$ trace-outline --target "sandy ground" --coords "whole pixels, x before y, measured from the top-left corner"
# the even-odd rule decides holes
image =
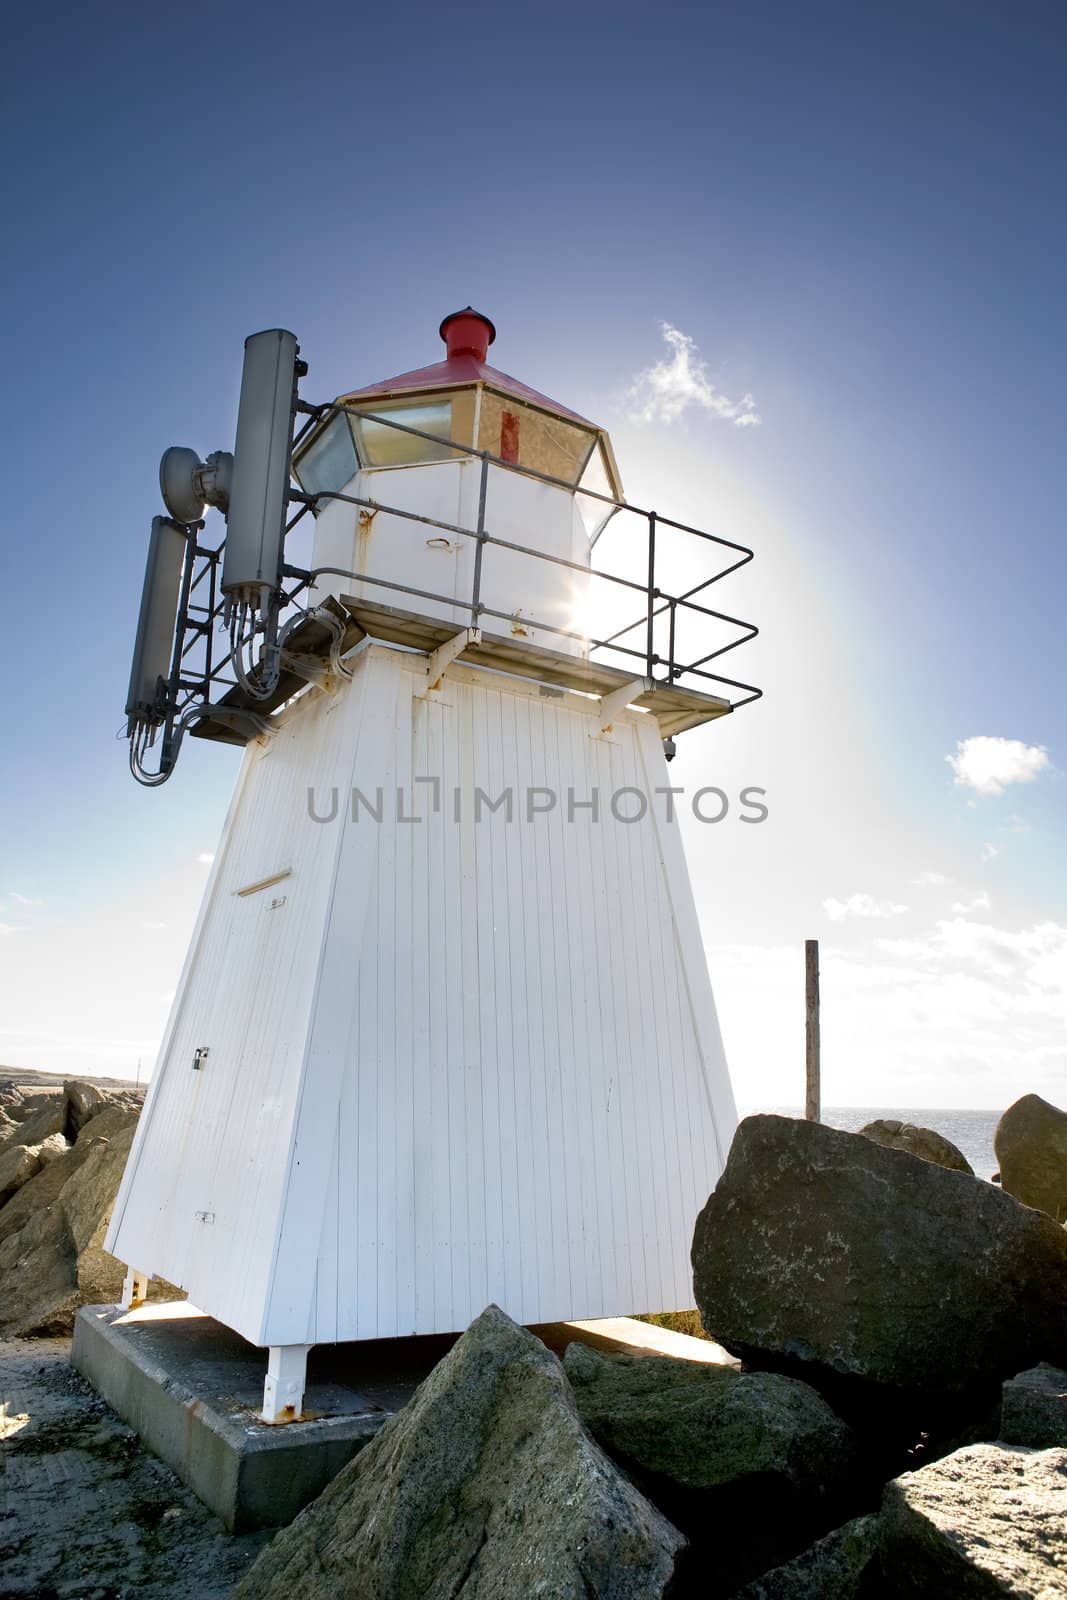
[[[136,1436],[69,1365],[69,1339],[0,1340],[0,1600],[128,1600],[224,1600],[270,1535],[261,1533],[234,1538],[163,1463],[141,1447]]]

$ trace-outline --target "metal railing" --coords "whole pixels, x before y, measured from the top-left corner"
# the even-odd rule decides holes
[[[464,613],[475,628],[487,617],[513,624],[516,613],[492,606],[485,598],[485,554],[492,547],[572,572],[642,598],[641,610],[602,638],[523,613],[523,627],[578,643],[591,659],[598,653],[622,657],[654,684],[680,685],[683,679],[741,692],[742,698],[727,702],[732,712],[762,696],[754,685],[707,670],[709,664],[756,637],[758,627],[734,615],[703,605],[694,598],[750,562],[755,552],[741,544],[524,465],[343,402],[315,405],[297,400],[294,409],[307,418],[293,438],[293,449],[340,413],[385,426],[447,450],[450,458],[480,462],[477,516],[473,528],[339,489],[305,492],[290,481],[286,499],[299,507],[285,522],[282,564],[261,633],[278,641],[284,659],[285,636],[316,608],[304,600],[319,578],[332,574],[416,600],[430,601]],[[142,727],[130,761],[140,782],[164,782],[174,765],[185,729],[206,718],[247,737],[266,727],[265,706],[241,694],[244,683],[228,633],[230,605],[220,591],[224,542],[215,548],[201,543],[204,522],[186,526],[187,551],[183,567],[170,677],[160,681],[157,718]],[[476,543],[469,599],[438,593],[362,571],[326,566],[305,568],[284,561],[285,541],[307,514],[332,500],[417,523]],[[608,522],[621,513],[643,520],[648,531],[629,553],[641,559],[641,579],[592,565],[593,544],[588,564],[508,539],[486,524],[490,467],[597,501],[608,508]],[[676,595],[663,588],[661,540],[664,529],[730,554],[728,563]],[[678,623],[686,618],[737,630],[736,636],[689,661],[678,655]],[[144,771],[144,755],[159,739],[163,747],[158,774]],[[230,702],[222,705],[214,698],[221,690]]]
[[[761,697],[758,687],[705,670],[708,663],[748,642],[758,634],[758,627],[736,616],[698,604],[693,598],[752,560],[755,554],[749,547],[527,466],[393,420],[389,415],[338,402],[320,407],[301,407],[311,413],[293,448],[318,421],[323,425],[340,413],[376,423],[449,450],[453,457],[480,461],[477,522],[473,528],[339,490],[309,493],[291,488],[290,500],[303,502],[301,510],[288,524],[288,532],[308,510],[332,499],[370,511],[409,520],[476,541],[470,602],[382,579],[371,573],[335,568],[302,569],[285,566],[284,576],[310,580],[326,574],[345,576],[419,598],[470,610],[470,626],[478,627],[483,616],[510,622],[515,614],[490,607],[482,597],[484,552],[490,545],[642,594],[646,603],[640,614],[601,640],[546,620],[523,616],[525,626],[581,643],[590,652],[608,650],[643,662],[645,677],[671,684],[687,674],[744,692],[745,698],[730,703],[732,711]],[[610,508],[609,516],[623,511],[647,523],[647,576],[644,582],[506,539],[486,527],[488,476],[490,466],[591,499]],[[657,533],[664,527],[736,554],[736,559],[676,596],[667,592],[657,584]],[[693,614],[740,630],[738,636],[692,661],[680,661],[676,653],[678,612]],[[657,649],[656,620],[668,616],[666,653]],[[641,628],[644,632],[644,649],[618,642]]]

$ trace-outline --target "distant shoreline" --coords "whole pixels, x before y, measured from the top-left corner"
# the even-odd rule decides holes
[[[103,1076],[93,1072],[80,1072],[72,1070],[64,1073],[56,1073],[0,1064],[0,1087],[15,1085],[31,1088],[37,1092],[46,1092],[51,1089],[59,1091],[65,1082],[74,1079],[84,1079],[103,1089],[126,1089],[137,1086],[137,1077],[119,1077]],[[142,1080],[140,1087],[146,1087],[146,1080]]]

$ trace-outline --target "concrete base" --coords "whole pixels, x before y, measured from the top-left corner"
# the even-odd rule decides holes
[[[259,1418],[268,1355],[186,1302],[146,1304],[127,1311],[115,1305],[82,1307],[76,1318],[71,1361],[147,1445],[167,1463],[232,1532],[286,1524],[313,1499],[409,1398],[459,1335],[412,1338],[318,1347],[310,1353],[304,1419],[272,1427]],[[552,1324],[533,1330],[559,1355],[576,1338],[602,1349],[665,1354],[708,1362],[732,1361],[719,1346],[619,1317],[601,1322]]]

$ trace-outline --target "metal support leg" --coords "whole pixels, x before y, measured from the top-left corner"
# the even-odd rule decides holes
[[[124,1281],[120,1305],[123,1310],[131,1310],[143,1304],[147,1300],[149,1281],[149,1275],[129,1265]]]
[[[306,1363],[310,1345],[269,1346],[268,1372],[265,1384],[262,1420],[269,1423],[295,1421],[301,1418],[306,1380]]]

